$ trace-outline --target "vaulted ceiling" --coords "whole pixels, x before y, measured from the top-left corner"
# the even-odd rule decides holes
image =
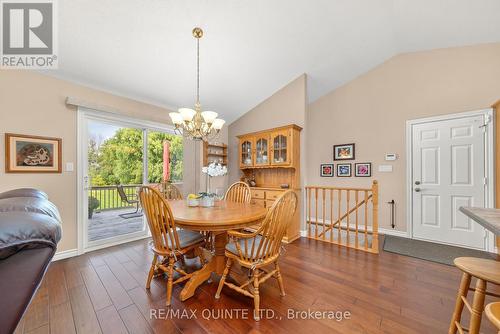
[[[73,0],[58,1],[59,69],[48,74],[128,97],[173,109],[194,104],[195,92],[196,43],[190,32],[194,26],[201,26],[206,33],[201,42],[201,101],[204,109],[216,111],[229,122],[234,120],[301,74],[307,72],[309,100],[314,100],[360,75],[399,53],[483,43],[500,42],[500,0],[221,0]]]

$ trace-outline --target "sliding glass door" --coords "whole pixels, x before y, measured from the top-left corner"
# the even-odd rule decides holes
[[[141,185],[147,184],[157,186],[166,180],[176,183],[182,188],[182,168],[183,152],[182,137],[175,135],[167,128],[161,129],[137,123],[128,119],[124,121],[117,117],[101,117],[92,112],[86,112],[83,118],[81,147],[83,164],[83,196],[84,244],[86,249],[98,248],[147,236],[148,232],[147,226],[138,197],[138,191]]]

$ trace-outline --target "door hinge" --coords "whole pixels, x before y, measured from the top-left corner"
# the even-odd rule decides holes
[[[488,178],[486,177],[484,177],[483,180],[483,185],[486,186],[487,186],[488,182]]]

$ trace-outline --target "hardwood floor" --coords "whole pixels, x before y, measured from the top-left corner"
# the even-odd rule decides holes
[[[447,333],[461,274],[456,268],[385,252],[375,255],[303,238],[287,246],[287,250],[280,262],[287,295],[281,298],[275,280],[271,279],[261,286],[261,308],[270,309],[268,316],[274,315],[273,319],[264,319],[259,322],[252,320],[253,301],[229,289],[223,289],[220,300],[214,300],[217,284],[217,279],[200,287],[191,299],[181,303],[179,296],[182,285],[174,287],[171,309],[165,308],[166,282],[165,278],[155,278],[149,292],[144,287],[152,256],[148,249],[148,239],[85,254],[81,256],[52,263],[46,276],[32,303],[15,333],[256,333]],[[351,318],[340,321],[325,319],[287,319],[289,309],[300,311],[349,311]],[[482,333],[495,333],[491,324],[483,316]],[[168,310],[179,311],[178,316],[168,316]],[[240,319],[245,309],[249,319]],[[192,312],[196,312],[196,318],[190,319]],[[468,314],[464,311],[464,319],[468,320]],[[151,313],[164,316],[155,318]]]

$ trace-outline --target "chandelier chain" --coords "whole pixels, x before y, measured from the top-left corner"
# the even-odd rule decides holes
[[[209,141],[218,137],[219,133],[225,122],[223,119],[217,118],[218,114],[212,111],[202,111],[200,100],[200,39],[203,35],[203,30],[197,26],[192,32],[197,41],[196,60],[197,65],[196,80],[196,103],[194,107],[194,110],[190,108],[180,108],[178,112],[171,112],[169,114],[175,127],[175,132],[193,140],[198,140]]]
[[[197,40],[197,103],[199,103],[199,97],[200,79],[200,59],[199,42],[199,38],[195,39]]]

